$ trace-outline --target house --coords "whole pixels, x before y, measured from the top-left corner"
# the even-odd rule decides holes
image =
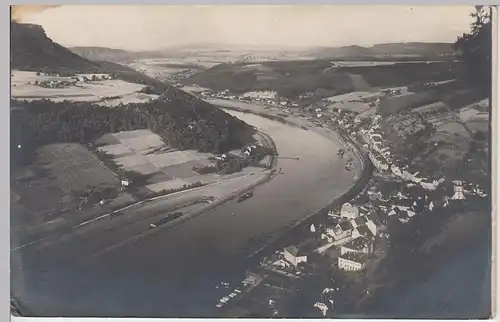
[[[379,225],[383,224],[383,220],[384,214],[382,213],[373,212],[366,216],[367,220],[368,221],[366,222],[371,221],[377,225]]]
[[[376,235],[377,233],[377,229],[379,225],[377,225],[374,221],[370,220],[368,220],[365,225],[370,231],[373,235]]]
[[[384,162],[380,156],[377,156],[370,152],[369,153],[369,158],[370,160],[377,169],[378,170],[382,172],[383,171],[388,171],[389,169],[389,165],[385,162]]]
[[[373,241],[370,239],[363,237],[359,237],[341,246],[341,255],[343,255],[347,253],[355,253],[368,254],[373,252]]]
[[[363,215],[363,217],[358,217],[350,220],[350,223],[354,229],[355,228],[362,226],[366,224],[366,222]]]
[[[454,195],[450,198],[453,200],[464,200],[466,199],[463,193],[462,181],[453,181],[454,185]]]
[[[331,209],[328,213],[328,216],[334,218],[339,217],[339,215],[335,212],[332,210]]]
[[[289,262],[293,265],[296,266],[301,263],[306,263],[307,261],[307,257],[306,255],[301,253],[299,249],[295,246],[291,245],[284,249],[284,256],[285,260]]]
[[[352,232],[351,237],[355,239],[361,236],[368,238],[370,238],[374,237],[374,235],[370,229],[365,225],[364,225],[354,229]]]
[[[420,184],[424,189],[428,190],[432,190],[432,191],[436,190],[436,189],[440,183],[444,182],[444,178],[442,178],[438,180],[433,180],[433,182],[427,182],[421,181]]]
[[[346,238],[350,236],[353,228],[350,222],[349,221],[345,221],[338,224],[334,227],[327,227],[326,230],[326,234],[322,234],[322,239],[327,239],[330,243],[334,240],[340,240]]]
[[[86,77],[82,76],[73,76],[71,79],[76,81],[79,82],[83,83],[84,82],[87,80]]]
[[[407,212],[406,211],[402,211],[401,213],[400,211],[398,218],[401,223],[405,223],[409,222],[410,218]]]
[[[348,252],[348,253],[342,255],[338,257],[338,265],[339,269],[347,271],[359,271],[363,269],[365,265],[365,256],[362,254]]]
[[[130,185],[130,181],[126,179],[122,179],[121,181],[121,185],[124,187],[126,187]]]
[[[359,209],[351,204],[347,202],[342,205],[340,216],[343,218],[350,219],[355,219],[353,218],[359,217]]]

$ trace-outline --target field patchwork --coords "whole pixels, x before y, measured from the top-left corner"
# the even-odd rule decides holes
[[[96,141],[99,150],[108,154],[118,166],[127,171],[135,172],[140,176],[144,186],[147,190],[157,192],[164,190],[177,189],[184,187],[182,186],[198,182],[209,183],[215,182],[220,180],[222,176],[214,175],[199,175],[193,171],[193,167],[200,168],[212,164],[209,158],[211,154],[189,150],[181,151],[172,149],[165,145],[160,137],[148,130],[134,130],[105,135]]]
[[[114,79],[83,82],[79,82],[71,77],[47,76],[43,75],[37,76],[36,72],[20,71],[12,71],[11,76],[11,96],[16,99],[34,100],[49,99],[56,102],[60,102],[66,100],[84,102],[94,102],[100,105],[111,107],[117,106],[121,103],[125,104],[130,103],[138,103],[156,99],[157,95],[144,94],[139,92],[145,87],[145,85],[127,82],[122,80]],[[45,87],[36,84],[45,83],[49,85]],[[93,75],[78,75],[92,78]],[[101,76],[99,73],[94,75]],[[56,87],[59,83],[60,87]]]

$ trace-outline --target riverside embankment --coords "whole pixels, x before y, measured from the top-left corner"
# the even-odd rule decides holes
[[[251,254],[269,242],[269,236],[278,236],[290,227],[329,203],[336,197],[352,192],[352,186],[359,178],[359,174],[345,170],[345,163],[337,157],[336,153],[343,145],[339,142],[313,131],[250,114],[243,114],[238,117],[272,137],[279,155],[298,159],[279,159],[280,174],[256,189],[253,197],[242,202],[231,200],[174,228],[142,238],[129,245],[112,250],[97,260],[80,267],[76,265],[61,265],[61,257],[67,262],[79,259],[92,248],[99,250],[107,246],[110,236],[120,241],[130,238],[120,225],[109,227],[109,231],[96,233],[91,236],[77,235],[75,241],[56,244],[43,252],[28,252],[23,248],[19,259],[13,259],[14,265],[21,265],[22,275],[14,279],[16,297],[37,316],[90,316],[185,317],[204,317],[216,315],[215,304],[220,295],[215,286],[221,279],[225,279],[236,273]],[[127,224],[128,230],[136,224],[133,215]]]

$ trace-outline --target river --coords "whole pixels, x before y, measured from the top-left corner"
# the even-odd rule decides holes
[[[347,191],[354,182],[355,173],[344,170],[344,163],[335,155],[339,147],[336,142],[313,131],[308,131],[251,114],[229,111],[233,115],[272,136],[281,157],[299,158],[299,160],[281,158],[278,165],[283,173],[256,189],[253,197],[241,203],[231,201],[174,228],[145,237],[126,247],[117,248],[98,260],[82,258],[86,247],[107,247],[106,234],[96,234],[91,241],[76,246],[64,242],[54,245],[49,251],[41,252],[23,250],[12,255],[12,283],[13,293],[29,313],[40,316],[205,317],[216,315],[215,306],[217,299],[224,291],[215,288],[216,283],[222,279],[237,279],[246,267],[248,255],[261,246],[272,235],[281,232],[294,222],[325,206],[338,196]],[[122,239],[129,238],[125,229]]]

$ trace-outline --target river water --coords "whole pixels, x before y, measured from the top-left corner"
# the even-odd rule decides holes
[[[241,203],[232,201],[172,229],[143,238],[128,246],[116,249],[97,261],[87,260],[78,255],[84,253],[87,243],[81,243],[76,247],[62,242],[44,253],[23,249],[12,256],[12,285],[13,293],[31,314],[42,316],[200,317],[213,316],[217,299],[228,290],[215,289],[216,283],[223,279],[237,279],[245,268],[247,256],[260,246],[273,234],[281,232],[294,222],[323,207],[337,196],[347,191],[354,182],[354,173],[346,171],[343,164],[335,154],[339,147],[336,142],[316,133],[251,114],[229,111],[234,115],[270,135],[274,140],[280,156],[299,159],[279,159],[279,165],[284,173],[256,189],[253,197]],[[106,247],[106,234],[93,236],[92,245]],[[123,239],[131,238],[124,231]]]

